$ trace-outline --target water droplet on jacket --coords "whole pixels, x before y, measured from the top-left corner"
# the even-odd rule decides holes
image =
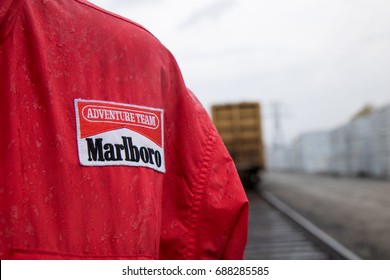
[[[42,142],[41,142],[38,140],[36,140],[36,146],[39,150],[42,145]]]
[[[10,215],[12,219],[18,220],[17,219],[19,218],[18,207],[16,206],[12,206],[11,209]]]
[[[33,226],[32,227],[31,223],[28,223],[25,227],[25,231],[27,234],[32,236],[36,234],[35,233]]]

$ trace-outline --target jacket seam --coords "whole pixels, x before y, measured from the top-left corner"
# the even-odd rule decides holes
[[[198,256],[197,244],[199,224],[200,220],[201,208],[202,203],[205,192],[205,187],[207,182],[208,176],[210,173],[212,158],[213,160],[212,154],[216,141],[216,137],[211,131],[208,137],[206,142],[207,146],[201,158],[201,164],[196,178],[198,178],[194,186],[193,202],[189,210],[188,221],[189,228],[188,249],[186,256],[187,259],[196,259]]]

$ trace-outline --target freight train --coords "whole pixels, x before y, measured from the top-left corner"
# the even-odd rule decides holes
[[[261,179],[260,173],[265,169],[265,156],[263,138],[261,116],[261,108],[259,103],[253,102],[247,103],[237,103],[216,105],[212,106],[212,119],[226,147],[234,161],[236,167],[242,181],[243,185],[247,188],[253,187],[257,181]]]

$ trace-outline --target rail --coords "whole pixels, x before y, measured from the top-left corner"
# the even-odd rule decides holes
[[[336,240],[326,233],[320,229],[315,225],[286,204],[271,193],[265,190],[261,192],[261,197],[265,200],[271,205],[286,216],[297,224],[303,229],[307,232],[324,247],[339,258],[349,260],[360,260],[361,258],[357,255],[348,249]]]

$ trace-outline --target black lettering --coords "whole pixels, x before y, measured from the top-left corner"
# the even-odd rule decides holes
[[[126,161],[130,161],[129,146],[128,148],[127,138],[123,136],[122,135],[123,144],[125,152],[125,159]]]
[[[157,167],[161,167],[162,162],[161,155],[159,152],[160,151],[155,151],[155,160]]]
[[[149,155],[149,159],[151,164],[154,164],[153,158],[155,151],[153,149],[149,148],[148,147]]]
[[[108,143],[104,145],[104,149],[107,150],[104,154],[104,156],[105,160],[110,161],[114,161],[115,159],[115,153],[114,146],[112,144]]]
[[[124,150],[124,145],[118,144],[113,144],[115,145],[116,153],[116,159],[114,160],[118,161],[122,161],[123,160],[122,157],[121,151]]]
[[[140,151],[140,155],[142,160],[144,163],[148,163],[149,161],[149,155],[147,149],[145,147],[141,147]]]
[[[99,138],[95,139],[95,145],[92,138],[86,138],[88,151],[88,161],[104,161],[103,152],[103,148],[102,143],[103,139],[101,138]]]
[[[138,146],[133,145],[132,140],[132,138],[131,137],[127,137],[129,148],[130,149],[131,161],[139,162],[140,156],[139,151],[137,147]]]
[[[162,163],[162,157],[159,151],[148,147],[142,146],[137,146],[133,144],[132,137],[128,137],[122,136],[122,143],[103,143],[103,138],[86,138],[88,154],[88,161],[125,161],[140,162],[140,160],[145,163],[161,167]],[[121,152],[124,151],[124,154]]]

